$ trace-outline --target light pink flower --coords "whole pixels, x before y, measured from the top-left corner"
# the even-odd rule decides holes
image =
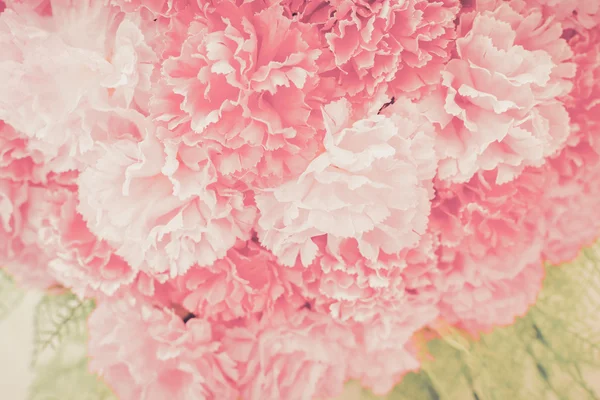
[[[296,400],[311,400],[317,398],[333,398],[341,394],[347,371],[349,349],[355,348],[354,336],[351,330],[335,322],[328,315],[313,312],[305,308],[299,310],[283,304],[276,312],[266,317],[247,320],[244,324],[227,330],[223,340],[228,355],[239,364],[239,383],[241,398],[249,400],[277,399]]]
[[[600,89],[598,68],[600,64],[600,30],[597,28],[586,32],[578,33],[569,40],[575,54],[573,59],[577,64],[577,74],[574,81],[574,87],[566,102],[571,118],[571,134],[565,148],[545,166],[548,175],[552,178],[545,193],[543,202],[548,228],[544,250],[544,258],[553,263],[567,262],[576,257],[582,246],[591,244],[597,238],[600,231],[600,219],[593,215],[599,208],[599,195],[600,188],[598,177],[600,169],[600,143],[598,133],[600,126]]]
[[[255,217],[255,211],[251,196],[239,190],[221,185],[217,180],[216,171],[203,149],[196,147],[189,147],[175,143],[161,143],[155,138],[152,126],[146,126],[146,138],[140,143],[130,140],[120,140],[106,147],[104,155],[82,173],[78,180],[80,200],[79,210],[86,220],[91,231],[112,245],[121,256],[136,270],[142,270],[151,275],[162,280],[184,274],[193,265],[207,266],[224,257],[238,239],[248,240]]]
[[[600,235],[600,218],[595,217],[600,207],[600,158],[598,150],[590,144],[585,136],[577,138],[570,144],[557,156],[551,159],[545,167],[547,174],[551,177],[543,198],[539,204],[544,208],[547,228],[543,254],[544,260],[557,264],[570,261],[578,255],[582,247],[592,244]],[[595,132],[588,132],[590,138],[598,134]]]
[[[544,19],[540,10],[535,8],[527,9],[520,1],[497,2],[492,5],[477,2],[477,10],[461,15],[456,57],[449,62],[442,73],[442,88],[423,104],[424,110],[441,128],[436,138],[436,146],[440,161],[438,176],[442,179],[465,183],[478,171],[498,170],[497,183],[511,181],[527,166],[541,166],[546,158],[556,153],[564,144],[569,133],[569,119],[563,104],[556,99],[567,94],[573,85],[569,80],[575,73],[574,65],[568,61],[572,54],[567,44],[561,37],[562,31],[560,24]]]
[[[33,205],[30,196],[30,185],[24,182],[16,182],[6,179],[0,179],[0,265],[13,275],[19,284],[28,287],[45,289],[53,285],[55,281],[47,268],[49,257],[45,249],[37,239],[35,235],[35,227],[29,220],[29,209]]]
[[[580,30],[592,29],[600,24],[600,3],[595,1],[579,0],[526,0],[525,3],[532,3],[541,6],[545,14],[554,18],[562,23],[563,27]],[[531,8],[531,4],[527,5]]]
[[[416,331],[420,329],[437,316],[436,305],[440,297],[426,290],[422,291],[423,283],[420,278],[427,270],[435,267],[437,259],[431,236],[423,236],[418,248],[405,252],[400,257],[384,257],[374,262],[367,261],[360,253],[355,242],[347,241],[339,248],[329,248],[324,236],[314,239],[319,246],[319,254],[314,263],[307,268],[299,264],[290,270],[294,271],[303,270],[301,290],[303,296],[312,300],[312,308],[331,315],[338,321],[373,327],[394,325],[395,339],[399,342],[406,341]]]
[[[270,314],[278,300],[284,296],[289,303],[296,292],[294,284],[299,285],[303,283],[298,279],[290,281],[293,273],[286,268],[279,266],[274,256],[253,241],[240,243],[230,250],[225,258],[216,261],[213,265],[201,268],[193,268],[186,274],[172,283],[175,288],[172,299],[198,315],[217,319],[232,320],[238,318],[250,317],[257,313]],[[304,300],[298,299],[299,306],[303,304]]]
[[[110,0],[110,4],[119,6],[124,12],[131,13],[138,12],[143,8],[148,10],[155,15],[170,16],[185,7],[186,0]]]
[[[44,171],[44,158],[40,151],[28,149],[28,140],[18,133],[12,127],[0,120],[0,178],[19,182],[28,181],[42,182],[46,181],[48,171]]]
[[[401,342],[397,341],[394,329],[386,331],[383,331],[376,337],[377,345],[370,349],[365,346],[358,346],[350,350],[349,377],[360,381],[362,386],[370,389],[377,395],[385,396],[396,385],[402,380],[403,376],[409,372],[418,370],[420,367],[420,362],[416,353],[412,348],[411,343],[404,345]]]
[[[326,106],[323,112],[327,129],[321,154],[313,160],[301,176],[272,189],[259,190],[255,198],[261,214],[258,223],[258,233],[262,244],[273,252],[284,265],[295,265],[298,256],[305,267],[311,264],[317,253],[317,246],[312,239],[325,234],[329,248],[339,247],[341,242],[355,240],[363,257],[375,262],[381,253],[394,254],[415,246],[425,231],[430,207],[431,181],[435,172],[436,163],[432,148],[431,125],[420,119],[415,119],[412,110],[417,108],[408,101],[397,102],[397,113],[390,117],[379,115],[357,120],[348,100],[340,100]]]
[[[132,283],[138,274],[120,257],[114,254],[114,249],[106,242],[99,239],[89,231],[84,220],[76,210],[77,201],[76,192],[71,190],[58,192],[48,200],[50,208],[47,212],[59,217],[55,224],[47,227],[47,232],[38,231],[45,236],[53,238],[51,243],[44,244],[45,248],[53,247],[54,253],[51,259],[48,263],[48,267],[57,281],[81,297],[108,296],[114,295],[119,289]]]
[[[225,352],[210,323],[201,319],[193,318],[184,323],[181,317],[170,310],[153,307],[147,304],[119,300],[115,302],[102,302],[94,311],[88,320],[89,338],[88,352],[90,357],[90,371],[98,372],[121,400],[162,400],[166,399],[197,400],[210,400],[214,399],[233,400],[238,399],[236,384],[238,379],[235,362]]]
[[[446,321],[474,333],[489,330],[497,326],[509,325],[515,323],[515,318],[526,314],[530,307],[534,304],[541,289],[545,272],[542,262],[539,260],[526,265],[516,276],[489,282],[484,285],[477,285],[467,284],[460,290],[452,293],[441,302],[440,311]]]
[[[261,1],[246,1],[239,8],[233,0],[205,3],[190,26],[180,54],[164,61],[161,86],[153,102],[155,119],[166,122],[169,128],[183,134],[185,142],[209,147],[211,158],[220,174],[238,178],[252,184],[278,181],[290,174],[299,174],[316,152],[315,139],[319,125],[319,101],[309,95],[318,83],[316,60],[320,53],[316,37],[303,25],[284,17],[282,8],[277,5],[267,6]],[[315,119],[313,109],[317,112]]]
[[[340,94],[354,96],[364,91],[366,95],[372,96],[380,85],[388,86],[392,95],[398,96],[405,92],[426,91],[439,83],[439,74],[450,54],[451,43],[455,35],[454,20],[459,10],[458,0],[447,0],[435,2],[426,0],[408,0],[404,1],[392,0],[381,1],[351,0],[336,0],[330,4],[324,1],[305,2],[305,6],[298,17],[304,21],[317,24],[322,31],[330,53],[326,54],[331,63],[322,67],[323,76],[335,76]],[[322,26],[322,13],[320,8],[329,9],[329,17]]]
[[[543,212],[539,204],[544,192],[548,178],[544,170],[530,168],[514,181],[500,185],[494,183],[495,173],[478,174],[465,184],[446,187],[440,183],[438,187],[438,196],[432,209],[431,230],[438,233],[440,242],[438,270],[429,274],[429,279],[441,294],[440,310],[444,319],[474,331],[500,324],[511,323],[515,316],[523,314],[534,300],[539,290],[543,270],[541,255],[546,228]]]
[[[574,80],[574,86],[566,102],[571,119],[572,127],[572,134],[568,141],[570,145],[580,140],[585,140],[600,153],[600,141],[597,133],[600,128],[600,27],[592,30],[574,35],[569,41],[574,53],[573,61],[577,64],[577,73]]]
[[[150,77],[155,59],[152,49],[145,44],[143,35],[136,23],[102,1],[57,0],[52,2],[52,15],[41,16],[23,5],[4,11],[0,20],[0,46],[3,50],[0,56],[0,80],[6,83],[0,93],[0,119],[9,124],[28,142],[27,147],[44,159],[45,168],[58,172],[79,169],[96,141],[110,137],[110,130],[106,128],[112,116],[111,109],[128,107],[142,111],[147,107],[150,88]]]

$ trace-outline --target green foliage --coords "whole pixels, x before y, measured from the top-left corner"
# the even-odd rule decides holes
[[[30,395],[29,400],[117,400],[97,376],[88,372],[88,361],[86,353],[87,333],[87,318],[94,307],[94,302],[90,300],[81,300],[71,293],[67,292],[62,294],[44,296],[36,308],[33,363],[35,368],[35,379],[30,388]]]
[[[81,300],[71,293],[67,293],[57,295],[49,294],[44,296],[36,308],[34,326],[35,331],[34,338],[34,344],[33,363],[37,364],[40,358],[45,355],[49,350],[56,349],[59,345],[67,340],[78,340],[85,337],[87,328],[86,323],[87,317],[94,307],[93,301],[89,300]]]
[[[37,367],[35,380],[30,388],[29,400],[116,400],[116,398],[98,377],[88,372],[85,341],[70,339],[68,343],[63,343],[46,364]]]
[[[0,320],[8,316],[8,314],[18,306],[24,295],[24,291],[17,287],[14,281],[4,270],[0,269]]]
[[[588,249],[574,262],[560,266],[546,266],[547,274],[542,291],[535,306],[512,326],[497,328],[491,333],[482,335],[477,339],[469,338],[456,331],[428,343],[427,348],[434,359],[424,363],[421,372],[409,374],[391,393],[382,398],[388,400],[590,400],[600,399],[597,376],[591,377],[594,373],[600,373],[600,322],[598,311],[600,304],[600,245]],[[377,399],[370,394],[365,393],[364,399]]]

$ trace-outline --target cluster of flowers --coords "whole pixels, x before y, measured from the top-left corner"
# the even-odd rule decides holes
[[[420,367],[412,337],[420,329],[443,321],[474,333],[512,322],[534,302],[544,276],[543,261],[568,261],[600,231],[600,133],[600,2],[587,0],[115,0],[3,0],[0,11],[0,264],[23,285],[40,288],[63,286],[83,297],[96,297],[98,307],[89,318],[91,366],[123,400],[181,399],[262,400],[327,398],[339,395],[346,380],[357,379],[377,393],[386,393],[406,372]]]

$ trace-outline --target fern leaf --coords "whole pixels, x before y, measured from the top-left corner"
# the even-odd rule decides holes
[[[116,398],[97,376],[89,373],[87,365],[87,358],[85,354],[86,347],[85,340],[71,338],[68,342],[64,343],[52,356],[46,364],[37,367],[34,381],[30,387],[29,394],[29,400],[116,400]]]
[[[49,295],[44,296],[36,308],[34,326],[35,331],[34,336],[34,348],[32,360],[34,365],[37,364],[40,359],[48,350],[52,349],[56,350],[59,345],[67,340],[76,340],[86,337],[86,325],[87,317],[94,307],[93,301],[89,300],[81,300],[71,293],[57,295]]]

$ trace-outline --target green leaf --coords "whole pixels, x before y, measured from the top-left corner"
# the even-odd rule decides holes
[[[101,380],[95,375],[88,371],[87,344],[87,318],[94,307],[94,302],[90,300],[81,300],[71,293],[66,293],[55,295],[49,294],[42,298],[36,309],[35,318],[34,355],[35,379],[30,387],[29,400],[116,400],[116,398]]]
[[[85,341],[72,339],[63,343],[46,364],[37,367],[34,381],[30,387],[29,400],[118,400],[97,376],[88,372]]]
[[[392,392],[381,399],[394,400],[595,400],[600,398],[597,374],[600,370],[600,322],[598,318],[600,307],[600,244],[583,251],[581,256],[573,262],[559,266],[546,266],[547,276],[537,302],[524,317],[518,319],[514,325],[499,328],[475,340],[456,331],[443,338],[429,342],[426,347],[434,360],[424,362],[420,372],[408,374]],[[371,394],[367,394],[364,399],[378,399]]]
[[[20,303],[24,296],[24,291],[17,286],[11,276],[7,274],[4,270],[0,269],[0,320],[6,318]]]
[[[34,347],[32,361],[35,366],[42,356],[48,356],[52,349],[56,350],[60,344],[68,340],[79,340],[85,337],[87,328],[86,324],[88,315],[94,309],[94,304],[92,300],[81,300],[72,293],[66,293],[57,295],[48,294],[44,296],[36,308],[34,324]]]

